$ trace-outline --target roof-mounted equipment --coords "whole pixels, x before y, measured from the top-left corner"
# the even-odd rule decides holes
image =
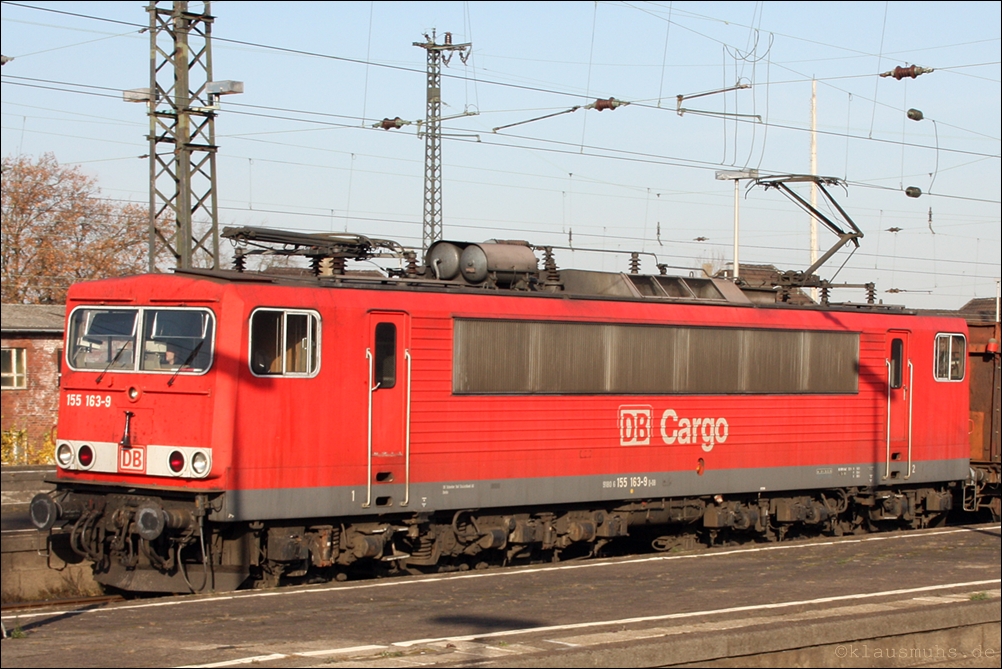
[[[874,284],[833,284],[817,276],[815,272],[835,254],[847,244],[852,243],[855,249],[859,249],[859,240],[865,236],[848,214],[833,197],[826,186],[837,186],[846,187],[845,181],[837,178],[812,175],[791,175],[765,176],[754,181],[752,185],[761,185],[764,189],[774,188],[780,191],[810,215],[834,233],[838,238],[834,245],[805,271],[787,271],[779,274],[773,283],[782,293],[781,301],[785,301],[791,288],[821,288],[822,303],[827,304],[831,288],[838,287],[864,288],[867,293],[867,303],[872,304],[875,300],[875,291]],[[815,183],[819,190],[837,212],[844,225],[841,225],[827,216],[789,187],[789,183]]]
[[[242,227],[226,227],[220,235],[235,242],[234,269],[242,273],[246,265],[246,257],[256,255],[287,256],[299,256],[309,258],[314,275],[319,275],[325,270],[324,261],[330,259],[330,274],[344,274],[345,261],[350,259],[361,261],[376,258],[408,258],[408,252],[397,242],[353,234],[331,233],[303,233],[283,231],[259,227],[246,226]]]

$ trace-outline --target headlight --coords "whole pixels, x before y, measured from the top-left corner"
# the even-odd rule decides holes
[[[73,458],[73,449],[68,443],[59,444],[57,451],[57,461],[60,467],[67,468],[72,464]]]
[[[196,476],[201,477],[207,474],[209,466],[209,460],[207,455],[203,451],[198,451],[193,455],[191,463],[192,469]]]

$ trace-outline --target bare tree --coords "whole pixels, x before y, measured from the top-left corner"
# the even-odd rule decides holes
[[[727,263],[722,253],[718,251],[710,251],[699,256],[696,260],[697,265],[701,268],[706,276],[715,276],[719,272],[727,267]]]
[[[137,204],[118,203],[102,198],[95,178],[82,173],[79,167],[61,166],[52,154],[45,154],[36,160],[29,156],[4,157],[2,163],[2,243],[0,275],[3,303],[63,303],[68,288],[73,282],[139,273],[148,270],[148,208]]]

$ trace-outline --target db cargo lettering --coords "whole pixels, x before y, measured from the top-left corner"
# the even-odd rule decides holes
[[[619,423],[621,446],[628,446],[649,445],[652,429],[652,407],[645,405],[638,406],[621,406],[619,412]]]
[[[729,435],[729,422],[724,418],[679,418],[677,413],[671,409],[666,409],[660,418],[660,433],[665,444],[669,445],[678,444],[685,445],[699,443],[703,451],[710,452],[716,443],[724,443]]]
[[[726,418],[721,417],[717,418],[710,417],[700,418],[679,417],[675,410],[667,409],[660,416],[660,436],[665,445],[682,445],[699,444],[704,452],[710,452],[716,444],[725,442],[729,435],[729,424]],[[657,429],[654,416],[654,408],[648,405],[624,405],[619,408],[619,425],[620,445],[625,446],[650,446],[652,434]]]

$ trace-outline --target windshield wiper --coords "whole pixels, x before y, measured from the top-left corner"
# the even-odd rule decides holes
[[[126,347],[128,347],[131,341],[126,341],[119,349],[113,358],[106,367],[99,375],[96,379],[94,383],[100,383],[104,376],[119,359],[121,355],[124,351]]]
[[[190,364],[194,359],[200,350],[205,341],[203,338],[189,354],[174,373],[167,383],[168,386],[172,386],[182,369]]]

